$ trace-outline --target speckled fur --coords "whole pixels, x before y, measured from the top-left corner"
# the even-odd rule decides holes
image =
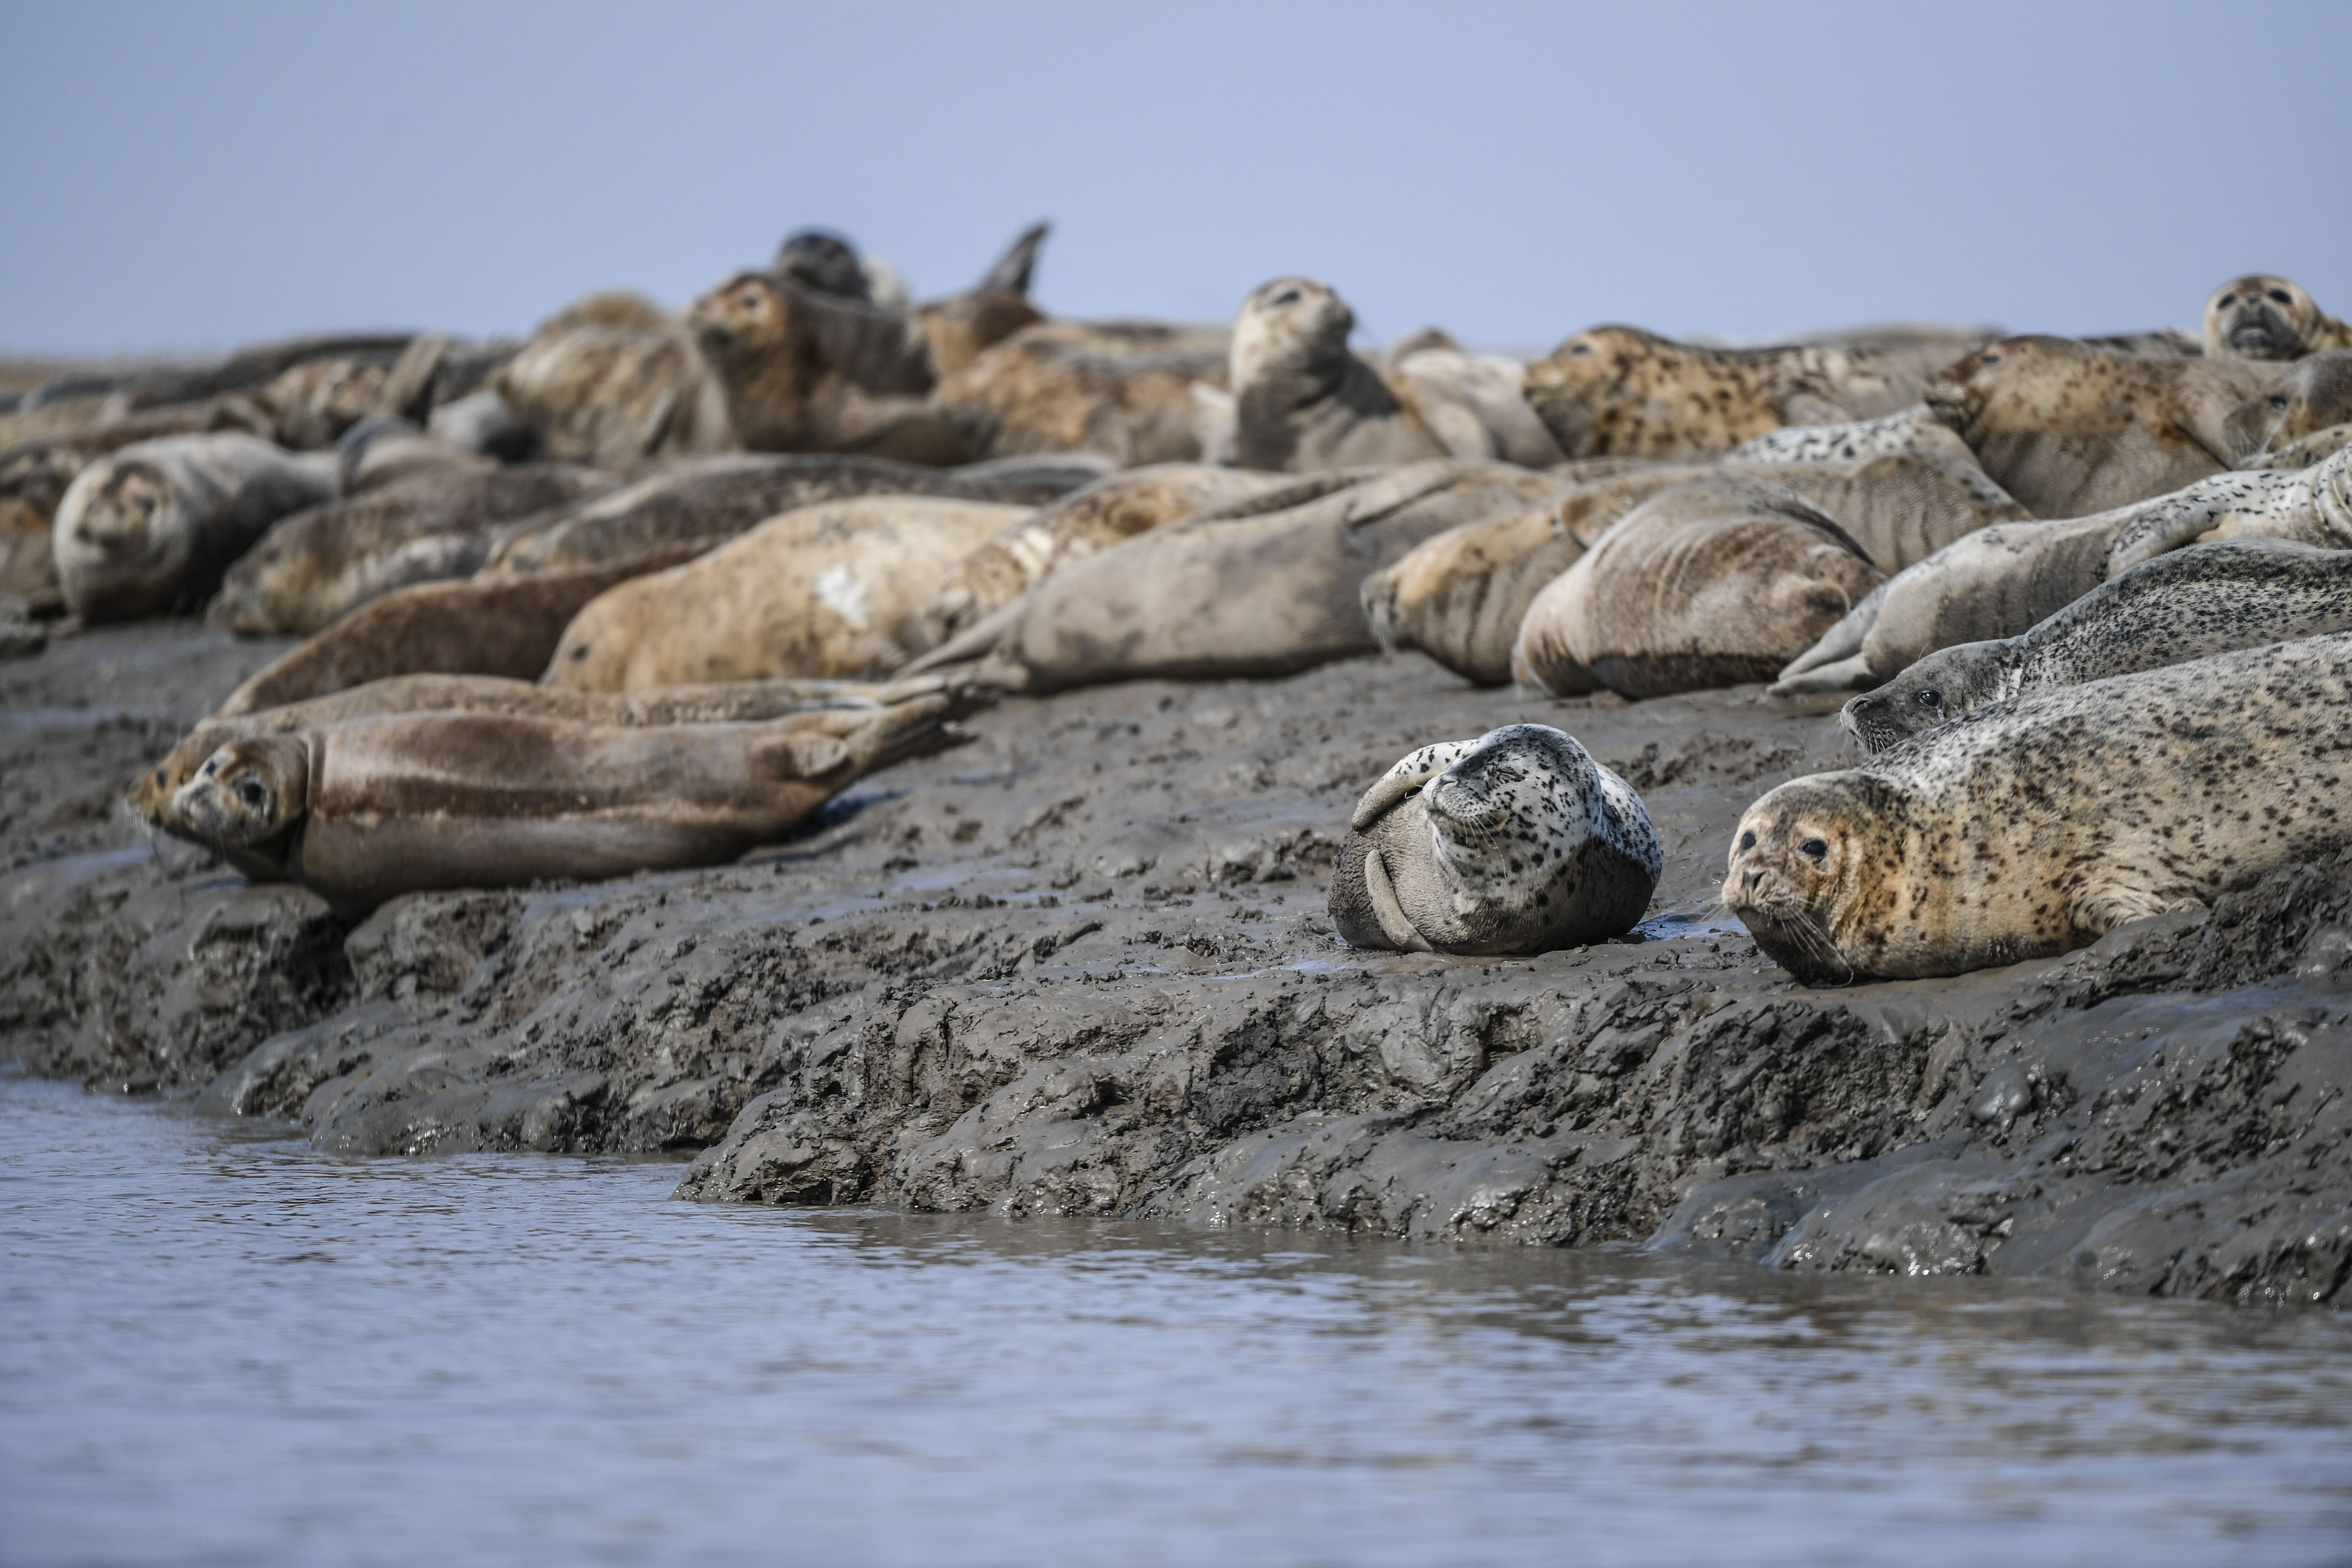
[[[2264,645],[2352,629],[2352,552],[2275,540],[2241,540],[2196,545],[2158,556],[2110,580],[2018,637],[1948,647],[1913,664],[1883,687],[1848,700],[1841,715],[1843,726],[1874,754],[1994,701]]]
[[[2352,327],[2325,313],[2300,285],[2273,275],[2245,275],[2220,286],[2210,298],[2203,316],[2203,348],[2208,356],[2287,362],[2321,351],[2352,349]]]
[[[2200,906],[2294,859],[2328,854],[2352,838],[2352,633],[2252,649],[1994,703],[1887,751],[1860,769],[1795,779],[1750,806],[1735,833],[1722,897],[1773,958],[1811,984],[1948,974],[2070,951],[2131,920]]]
[[[1506,725],[1475,740],[1427,746],[1403,759],[1369,790],[1355,811],[1328,897],[1340,935],[1353,945],[1474,954],[1528,953],[1598,941],[1625,931],[1641,919],[1664,866],[1661,846],[1636,793],[1566,734],[1544,725]]]

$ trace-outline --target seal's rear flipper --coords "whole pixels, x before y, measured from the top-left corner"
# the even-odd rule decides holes
[[[1050,230],[1050,221],[1041,221],[1024,230],[976,285],[976,291],[996,291],[1026,298],[1031,283],[1036,257]]]
[[[1884,683],[1858,653],[1853,657],[1794,674],[1784,670],[1781,679],[1768,688],[1766,695],[1776,698],[1868,689]]]

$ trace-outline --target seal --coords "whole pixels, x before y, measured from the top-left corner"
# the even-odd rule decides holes
[[[814,503],[898,493],[1007,505],[1042,505],[1097,479],[1100,470],[1083,460],[1037,458],[1017,466],[943,469],[887,459],[824,454],[739,454],[680,461],[619,488],[517,522],[499,531],[484,568],[496,574],[522,574],[606,565],[653,551],[698,544],[712,548],[782,512]]]
[[[779,837],[865,773],[953,740],[941,724],[948,701],[933,694],[872,710],[824,710],[762,723],[618,728],[482,711],[395,714],[225,743],[171,796],[165,829],[314,889],[345,917],[355,917],[402,893],[461,887],[507,887],[555,879],[599,879],[645,871],[722,864]]]
[[[1119,468],[1202,460],[1203,445],[1195,389],[1222,387],[1228,373],[1223,350],[1196,344],[1161,349],[1127,346],[1148,340],[1106,340],[1096,331],[1062,331],[1063,323],[1031,327],[992,347],[940,383],[931,405],[958,430],[970,450],[998,458],[1055,451],[1099,453]]]
[[[334,446],[338,488],[344,495],[354,495],[434,473],[458,471],[485,472],[499,466],[496,458],[439,435],[432,434],[403,417],[373,414],[348,429]]]
[[[1937,648],[2017,636],[2122,571],[2202,537],[2273,537],[2339,548],[2352,546],[2352,457],[2311,470],[2222,473],[2151,502],[2079,519],[1995,525],[1969,535],[1891,578],[1782,671],[1774,693],[1787,695],[1875,687]]]
[[[618,583],[694,558],[704,547],[689,544],[601,567],[530,576],[424,584],[394,591],[358,608],[283,655],[239,686],[216,711],[216,717],[232,717],[333,693],[394,676],[423,673],[480,674],[533,680],[544,670],[565,628],[585,605]]]
[[[1040,691],[1133,679],[1261,679],[1294,674],[1326,662],[1378,650],[1360,602],[1364,578],[1444,529],[1554,501],[1570,487],[1554,477],[1509,465],[1435,460],[1391,469],[1307,475],[1258,497],[1197,514],[1060,566],[1034,587],[908,667],[913,671],[977,661],[980,677],[1003,688]]]
[[[1853,345],[1803,344],[1752,349],[1718,349],[1683,344],[1633,327],[1612,325],[1579,333],[1526,369],[1523,395],[1569,458],[1622,456],[1685,462],[1712,458],[1784,426],[1875,420],[1919,403],[1928,377],[1970,345],[1940,336]]]
[[[203,604],[219,585],[224,571],[283,516],[330,500],[335,492],[331,460],[296,455],[248,435],[176,436],[127,446],[86,466],[67,489],[56,511],[51,546],[65,602],[87,622],[121,619]]]
[[[2352,327],[2325,313],[2300,285],[2276,276],[2256,274],[2235,278],[2214,290],[2205,309],[2202,326],[2203,351],[2207,356],[2287,362],[2321,351],[2352,349]]]
[[[1636,508],[1529,604],[1513,650],[1513,672],[1522,681],[1563,697],[1606,688],[1633,700],[1770,679],[1885,579],[1862,549],[1825,513],[1786,488],[1727,475],[1667,489]]]
[[[2352,752],[2345,719],[2352,705],[2352,634],[2336,634],[2246,650],[1993,703],[1884,752],[1861,768],[1796,779],[1768,793],[1747,811],[1737,828],[1721,897],[1769,955],[1808,984],[1949,974],[2062,952],[2091,942],[2124,922],[2204,904],[2293,860],[2331,853],[2352,837]]]
[[[163,826],[173,795],[213,752],[232,741],[323,728],[354,720],[428,711],[485,712],[557,720],[593,726],[644,727],[721,722],[758,722],[819,710],[877,709],[917,697],[941,695],[952,700],[955,718],[977,706],[981,696],[968,680],[929,675],[886,684],[830,680],[770,680],[701,684],[628,693],[588,692],[489,676],[419,674],[392,677],[323,696],[229,718],[209,718],[197,724],[162,761],[134,778],[127,795],[132,807],[152,826]]]
[[[2307,466],[2343,447],[2342,426],[2352,422],[2352,351],[2336,350],[2309,354],[2284,369],[2276,385],[2240,405],[2224,421],[2224,432],[2241,468]]]
[[[640,311],[653,309],[638,300],[625,310],[609,297],[595,297],[543,323],[525,346],[496,374],[491,384],[504,404],[536,433],[541,456],[621,472],[675,458],[734,449],[742,445],[730,418],[728,392],[689,333],[665,317],[648,321]]]
[[[613,487],[611,476],[571,465],[538,465],[430,472],[391,486],[316,505],[280,520],[229,568],[206,614],[209,623],[246,635],[312,634],[359,605],[401,586],[471,575],[488,558],[494,527]]]
[[[2036,517],[2054,520],[2084,516],[2165,495],[2228,468],[2243,453],[2224,426],[2245,400],[2269,394],[2282,376],[2281,367],[2244,361],[2196,359],[2159,360],[2105,352],[2061,337],[2026,336],[2000,340],[1955,362],[1937,374],[1924,394],[1928,408],[1968,444],[1986,473]]]
[[[697,560],[620,584],[584,606],[564,629],[542,679],[550,685],[617,692],[696,682],[786,677],[853,677],[889,673],[930,647],[923,618],[945,570],[964,554],[1029,514],[1024,509],[908,495],[808,505],[775,517]]]
[[[1392,358],[1383,376],[1402,404],[1412,411],[1449,456],[1462,459],[1508,461],[1533,468],[1547,468],[1565,460],[1565,455],[1520,393],[1526,368],[1522,362],[1503,356],[1470,353],[1447,342],[1412,348]]]
[[[1328,906],[1340,937],[1354,947],[1479,955],[1531,954],[1601,941],[1627,931],[1643,918],[1664,867],[1661,845],[1638,795],[1569,735],[1549,726],[1514,723],[1474,740],[1426,746],[1402,760],[1369,790],[1355,808],[1328,891]]]
[[[933,644],[942,643],[1029,589],[1062,564],[1209,509],[1264,495],[1290,482],[1280,477],[1194,464],[1164,464],[1109,475],[1018,521],[952,564],[943,575],[926,616]]]
[[[1724,465],[1654,465],[1583,484],[1554,506],[1455,529],[1428,542],[1365,582],[1365,611],[1385,648],[1416,647],[1479,685],[1502,685],[1511,680],[1511,651],[1528,608],[1540,591],[1571,566],[1619,520],[1657,493],[1694,481],[1728,474],[1783,486],[1831,515],[1882,571],[1897,571],[1969,531],[2026,514],[1969,464],[1902,449],[1856,461]]]
[[[1246,298],[1236,318],[1230,353],[1230,389],[1235,400],[1235,458],[1244,468],[1294,472],[1413,461],[1447,456],[1444,442],[1347,343],[1356,321],[1349,306],[1329,287],[1302,277],[1283,277],[1262,285]]]
[[[359,357],[331,356],[307,360],[281,373],[252,395],[270,421],[278,443],[296,450],[310,451],[330,448],[344,432],[375,409],[390,377],[393,363],[381,356]]]
[[[2352,629],[2352,550],[2319,548],[2289,541],[2248,539],[2194,545],[2151,559],[2105,583],[2018,637],[1945,647],[1910,665],[1887,684],[1846,701],[1840,722],[1873,754],[1989,703],[2236,650]]]

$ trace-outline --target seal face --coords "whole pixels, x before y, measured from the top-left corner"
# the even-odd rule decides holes
[[[309,750],[299,739],[283,736],[256,736],[234,741],[216,749],[171,796],[170,816],[190,837],[225,847],[256,851],[288,835],[307,811]]]
[[[2313,352],[2352,346],[2344,323],[2328,317],[2299,285],[2285,278],[2260,274],[2241,276],[2220,286],[2210,298],[2203,318],[2203,350],[2208,356],[2267,361],[2292,361]]]
[[[1567,734],[1544,725],[1518,724],[1499,728],[1476,740],[1428,745],[1402,759],[1369,790],[1355,810],[1328,900],[1340,936],[1355,946],[1466,954],[1531,953],[1598,941],[1630,929],[1643,914],[1664,865],[1660,844],[1637,794]]]
[[[2333,851],[2352,837],[2352,634],[2334,634],[2228,654],[1993,703],[1891,749],[1861,768],[1791,780],[1753,804],[1736,830],[1721,896],[1772,958],[1809,983],[1948,974],[2079,948],[2130,920],[2196,908],[2292,860]]]

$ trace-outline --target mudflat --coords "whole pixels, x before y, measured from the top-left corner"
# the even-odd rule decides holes
[[[864,780],[802,835],[716,870],[401,899],[352,927],[299,889],[251,883],[188,846],[147,836],[120,801],[126,782],[284,645],[162,620],[54,638],[39,656],[0,664],[0,1057],[110,1091],[194,1093],[204,1110],[295,1120],[325,1149],[367,1154],[480,1149],[675,1153],[684,1194],[707,1200],[1095,1215],[1502,1244],[1630,1244],[1811,1269],[2014,1275],[2239,1302],[2343,1301],[2352,1262],[2352,854],[2278,872],[2202,913],[2138,923],[2077,954],[1941,980],[1812,989],[1780,971],[1714,902],[1733,826],[1750,801],[1784,779],[1852,762],[1830,698],[1780,702],[1753,686],[1633,703],[1474,689],[1416,654],[1352,659],[1282,681],[1123,684],[1005,701],[965,721],[970,744]],[[1523,721],[1561,727],[1640,790],[1667,854],[1654,908],[1633,937],[1526,961],[1355,952],[1332,934],[1324,887],[1356,796],[1405,752]]]

